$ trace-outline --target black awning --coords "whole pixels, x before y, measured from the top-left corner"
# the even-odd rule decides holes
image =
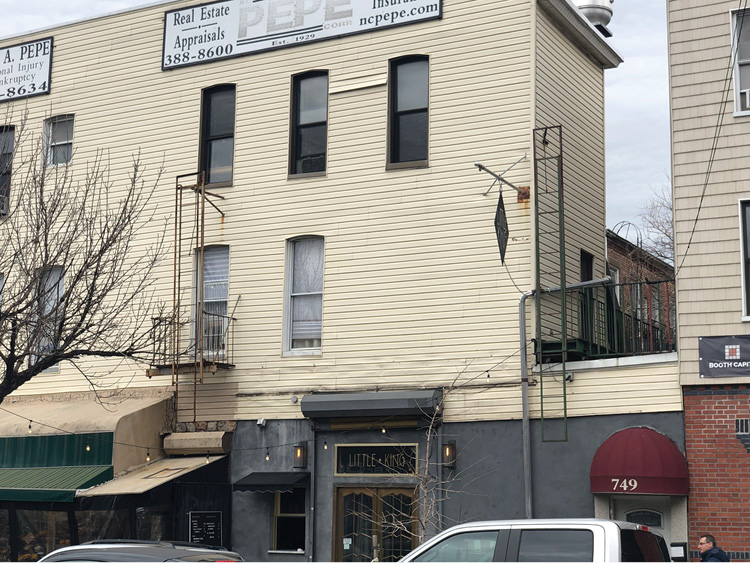
[[[294,486],[301,483],[309,478],[309,471],[297,471],[295,472],[252,472],[233,483],[233,490],[238,491],[261,492],[290,492]]]
[[[301,407],[303,415],[313,419],[317,418],[408,417],[432,417],[438,412],[441,399],[441,390],[423,390],[393,391],[353,393],[324,393],[304,396],[301,401]]]

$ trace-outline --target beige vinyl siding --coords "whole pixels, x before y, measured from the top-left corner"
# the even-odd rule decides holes
[[[747,383],[750,378],[701,380],[698,371],[698,338],[702,336],[722,336],[750,334],[750,325],[742,321],[742,287],[740,253],[740,228],[738,200],[748,197],[750,148],[746,140],[750,134],[750,117],[733,117],[734,91],[731,80],[725,85],[731,52],[731,11],[738,5],[731,1],[717,1],[699,6],[685,0],[672,0],[668,9],[673,168],[674,212],[677,266],[681,266],[677,280],[678,326],[681,384],[694,384],[718,382]],[[722,93],[725,86],[729,86],[728,103],[724,110],[719,142],[698,221],[695,222],[709,164],[711,147],[720,117]],[[691,231],[695,224],[695,233],[683,264]]]
[[[163,72],[160,67],[164,11],[198,3],[176,2],[67,26],[38,36],[54,35],[52,94],[13,106],[28,109],[30,127],[38,134],[45,115],[75,113],[73,169],[80,175],[99,149],[104,149],[114,184],[125,181],[132,154],[140,150],[151,182],[162,165],[162,180],[153,201],[156,216],[140,230],[136,252],[144,250],[174,212],[175,176],[197,170],[201,89],[221,83],[235,83],[237,95],[233,186],[215,190],[227,199],[217,202],[226,217],[207,209],[205,244],[226,244],[230,247],[229,312],[235,307],[234,368],[206,374],[197,384],[191,371],[182,371],[177,389],[177,410],[180,421],[302,417],[294,397],[317,391],[458,387],[448,394],[445,417],[451,420],[488,420],[521,417],[517,288],[532,287],[531,206],[505,191],[511,238],[503,268],[493,227],[498,188],[483,196],[493,179],[472,167],[476,160],[499,172],[530,151],[532,116],[536,110],[542,121],[561,119],[544,99],[532,108],[533,79],[540,82],[536,97],[562,80],[550,70],[560,61],[540,59],[537,77],[532,76],[532,7],[527,0],[498,2],[457,0],[445,4],[443,19]],[[388,60],[411,53],[430,57],[430,168],[385,171]],[[320,355],[282,356],[286,240],[303,234],[325,237],[322,347]],[[313,69],[330,71],[327,171],[324,177],[287,179],[291,75]],[[602,139],[595,140],[593,153],[582,138],[602,136],[600,98],[584,124],[572,130],[566,146],[572,194],[587,190],[593,173],[597,190],[603,187]],[[79,366],[100,385],[141,387],[170,385],[169,374],[147,379],[144,366],[90,360]],[[593,216],[571,212],[572,243],[604,248],[603,198],[587,194],[586,208],[603,207]],[[581,56],[543,16],[538,32],[544,45],[564,46],[566,65],[584,65],[576,81],[590,81],[601,97],[602,70]],[[88,390],[91,384],[71,365],[62,365],[59,374],[44,374],[18,390],[21,395]],[[157,293],[171,305],[172,256],[168,253],[158,269]],[[516,186],[531,185],[531,157],[505,175]],[[190,303],[193,256],[182,256],[183,303]],[[602,227],[597,243],[576,233],[590,228],[591,221]],[[577,412],[593,414],[594,404]],[[171,243],[171,222],[165,234]]]
[[[237,300],[233,369],[204,374],[204,381],[194,386],[191,372],[180,375],[177,406],[181,420],[302,416],[290,397],[318,390],[431,387],[451,384],[462,370],[466,379],[482,374],[518,349],[517,291],[509,279],[508,269],[521,287],[530,288],[529,204],[508,204],[512,238],[507,254],[508,270],[501,266],[493,226],[497,192],[482,197],[492,178],[475,170],[474,160],[500,169],[529,151],[530,107],[530,6],[526,0],[507,2],[452,2],[444,6],[444,19],[164,72],[160,68],[163,11],[191,4],[177,2],[56,29],[51,96],[29,100],[30,124],[37,124],[47,113],[76,113],[74,168],[79,171],[97,148],[107,147],[114,181],[123,181],[131,153],[140,148],[152,176],[164,160],[164,177],[154,202],[161,214],[172,215],[175,176],[197,168],[201,88],[228,82],[236,84],[237,99],[233,187],[220,189],[225,220],[207,211],[206,243],[230,246],[229,310]],[[385,171],[388,60],[408,53],[430,56],[430,169]],[[286,239],[302,235],[325,236],[325,259],[322,355],[282,357],[283,288]],[[310,68],[330,71],[328,160],[326,177],[287,179],[290,78]],[[146,379],[144,366],[122,365],[109,374],[110,362],[90,361],[85,368],[105,385],[156,386],[170,383],[169,375]],[[90,387],[74,368],[63,365],[58,375],[47,374],[21,388],[21,395]],[[487,419],[515,416],[521,403],[488,401],[480,416]],[[171,255],[167,255],[159,271],[159,292],[171,302]],[[517,356],[491,372],[500,381],[519,382]],[[519,164],[507,178],[518,185],[530,185],[529,161]],[[162,220],[154,220],[143,228],[140,249],[161,230]],[[189,297],[192,257],[183,257],[183,298]],[[90,45],[98,45],[103,52],[92,58]],[[198,390],[196,413],[193,409],[193,388]]]

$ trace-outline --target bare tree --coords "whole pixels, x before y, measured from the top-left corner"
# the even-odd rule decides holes
[[[71,364],[92,381],[77,362],[90,357],[145,359],[153,348],[152,317],[156,315],[157,304],[151,293],[154,269],[162,254],[164,229],[144,247],[135,247],[136,235],[148,220],[149,201],[159,178],[146,185],[140,155],[134,156],[126,180],[118,182],[111,180],[106,155],[100,151],[90,163],[77,162],[75,168],[66,164],[50,165],[49,147],[43,137],[26,134],[24,117],[12,130],[8,124],[0,129],[11,133],[14,140],[12,153],[4,159],[4,190],[8,204],[7,211],[0,219],[0,403],[9,394],[42,372],[62,362]],[[7,113],[5,124],[13,122]]]
[[[641,210],[639,217],[645,229],[645,235],[643,243],[644,248],[652,254],[669,263],[674,264],[674,241],[672,195],[670,179],[667,175],[666,181],[659,190],[652,189],[652,196]]]

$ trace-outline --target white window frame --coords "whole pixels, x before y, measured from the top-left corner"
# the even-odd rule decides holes
[[[45,295],[47,291],[47,277],[53,275],[53,272],[59,271],[59,277],[55,283],[56,293],[52,308],[57,307],[62,300],[65,289],[65,269],[61,266],[54,266],[42,272]],[[56,364],[44,370],[44,373],[54,372],[53,373],[59,372],[59,364]],[[37,354],[37,350],[34,350],[33,358],[37,359],[42,356]],[[49,314],[45,310],[44,315]],[[44,307],[46,310],[47,306],[45,303]]]
[[[738,17],[744,10],[733,10],[731,13],[731,38],[732,58],[735,60],[733,72],[734,94],[734,116],[750,116],[750,109],[746,110],[741,110],[741,105],[740,100],[742,96],[746,97],[748,108],[750,108],[750,83],[746,89],[740,91],[740,66],[750,65],[750,59],[740,60],[739,53],[737,27]],[[745,10],[744,17],[743,26],[747,25],[750,26],[750,8]]]
[[[199,269],[200,265],[200,261],[205,259],[205,253],[209,252],[213,249],[226,248],[227,253],[226,274],[226,282],[227,286],[226,299],[206,299],[205,290],[204,286],[203,300],[204,316],[206,313],[205,309],[206,303],[219,303],[224,302],[226,305],[226,323],[223,327],[223,334],[226,336],[229,314],[229,294],[230,256],[230,249],[229,245],[220,244],[205,246],[202,255],[200,251],[196,252],[196,257],[193,275],[193,298],[191,328],[191,339],[193,347],[197,345],[198,332],[197,322],[198,318],[197,309],[200,295],[199,293],[201,286],[204,282],[203,277]],[[222,359],[226,357],[226,339],[221,350],[213,350],[205,345],[207,335],[205,329],[206,321],[204,318],[203,345],[204,349],[203,354],[204,359]],[[204,273],[205,271],[205,261],[204,262]],[[214,280],[219,282],[222,280]]]
[[[747,291],[750,280],[747,279],[746,273],[745,262],[747,258],[745,254],[745,228],[743,214],[743,205],[750,205],[750,199],[738,199],[738,206],[739,228],[740,254],[741,285],[742,303],[741,318],[742,322],[750,322],[750,311],[748,311],[749,304],[747,298]],[[746,227],[750,230],[750,224]]]
[[[63,114],[51,117],[45,120],[45,153],[44,157],[46,165],[52,167],[69,164],[72,160],[73,154],[73,141],[75,126],[75,118],[74,114]],[[68,121],[72,123],[70,138],[62,142],[57,142],[53,143],[53,129],[56,124]],[[54,152],[56,148],[65,145],[70,145],[70,159],[60,163],[55,163],[53,158]]]
[[[324,285],[325,279],[325,237],[318,235],[306,235],[287,239],[286,244],[285,282],[284,287],[284,311],[283,334],[283,348],[282,352],[284,356],[299,356],[322,355],[323,329],[323,321],[321,317],[321,346],[308,348],[292,348],[292,328],[293,322],[292,318],[293,312],[292,302],[294,295],[292,291],[294,271],[294,243],[301,240],[310,239],[315,239],[320,241],[322,245],[323,257],[323,277],[320,294],[321,302],[321,310],[323,306]]]

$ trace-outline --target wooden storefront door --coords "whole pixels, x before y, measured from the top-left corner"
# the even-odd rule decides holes
[[[416,501],[413,490],[389,488],[339,488],[337,492],[336,504],[334,557],[336,561],[354,562],[383,561],[397,561],[416,547],[418,534],[416,515]]]

